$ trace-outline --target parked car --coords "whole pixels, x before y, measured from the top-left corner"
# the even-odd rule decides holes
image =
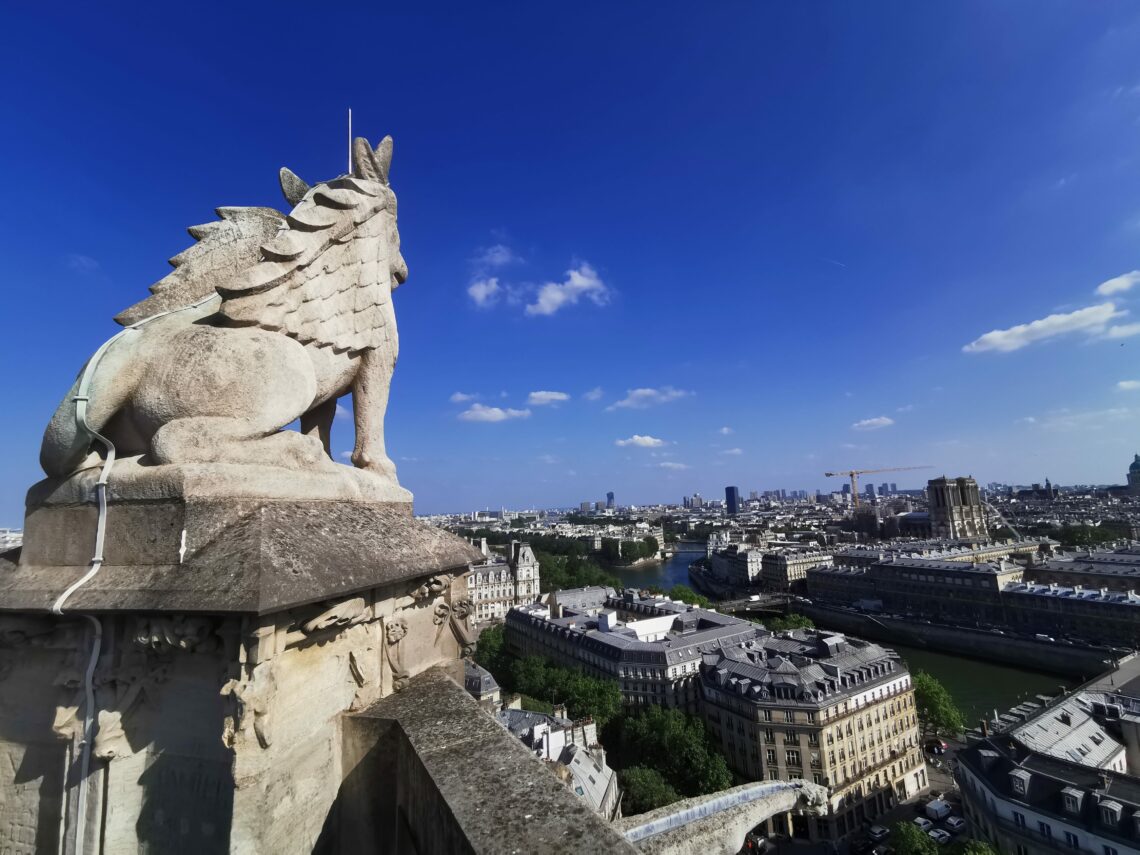
[[[913,822],[921,831],[928,832],[934,828],[934,823],[926,817],[921,816],[913,819]]]
[[[878,825],[873,825],[868,832],[868,837],[875,842],[880,842],[886,839],[890,834],[890,830],[884,826]]]
[[[959,833],[966,828],[966,822],[963,817],[951,816],[945,820],[944,825],[946,829],[955,834]]]
[[[940,739],[929,739],[924,745],[925,751],[931,754],[939,755],[944,754],[948,747],[947,743]]]
[[[943,820],[951,815],[951,808],[949,804],[941,798],[934,798],[925,805],[925,812],[927,817],[936,821]]]
[[[928,836],[936,843],[939,845],[945,845],[951,841],[951,835],[947,832],[941,829],[935,829],[927,831]]]

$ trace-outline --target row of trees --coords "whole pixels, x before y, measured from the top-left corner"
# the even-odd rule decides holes
[[[506,649],[503,625],[486,628],[481,634],[475,652],[475,661],[492,673],[504,691],[519,693],[544,703],[565,703],[570,717],[574,719],[590,717],[601,727],[621,712],[621,693],[616,682],[590,677],[578,670],[552,664],[539,657],[516,658]]]
[[[701,719],[676,710],[653,706],[638,714],[622,714],[620,690],[616,682],[591,677],[575,669],[555,665],[537,657],[514,657],[506,648],[503,626],[493,626],[482,631],[475,652],[475,661],[492,673],[505,691],[518,692],[539,701],[566,703],[571,719],[590,717],[597,723],[602,742],[607,748],[609,764],[619,772],[619,780],[624,790],[623,811],[629,815],[651,810],[682,798],[714,792],[731,786],[732,776]]]
[[[716,792],[732,786],[732,776],[712,737],[701,719],[677,709],[651,706],[640,713],[619,716],[611,720],[602,738],[610,764],[619,770],[619,780],[624,790],[623,812],[629,815],[646,812],[680,799]]]
[[[660,547],[656,537],[648,536],[640,540],[628,541],[621,541],[611,538],[602,538],[600,555],[603,561],[608,564],[629,564],[641,559],[657,557]]]

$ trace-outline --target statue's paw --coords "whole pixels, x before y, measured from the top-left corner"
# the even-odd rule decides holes
[[[393,462],[385,454],[376,459],[364,451],[354,451],[351,459],[355,467],[386,479],[396,481],[396,468]]]

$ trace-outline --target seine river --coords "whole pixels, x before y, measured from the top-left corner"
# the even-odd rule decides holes
[[[996,707],[1000,713],[1036,694],[1056,695],[1062,686],[1070,688],[1076,684],[1058,677],[1033,671],[894,644],[888,644],[902,655],[912,672],[922,670],[930,673],[945,685],[971,724]],[[609,569],[627,586],[644,588],[655,586],[667,591],[675,584],[691,585],[688,576],[688,564],[704,556],[704,549],[679,553],[659,564]]]

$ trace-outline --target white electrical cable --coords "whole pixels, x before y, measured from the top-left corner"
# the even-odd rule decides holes
[[[196,308],[217,297],[211,296],[185,307],[152,315],[122,330],[103,344],[86,364],[74,397],[76,426],[80,433],[103,445],[106,450],[106,456],[96,483],[97,519],[94,552],[87,572],[63,591],[51,606],[52,613],[63,616],[63,606],[74,592],[86,584],[97,575],[103,565],[107,510],[107,493],[109,478],[117,454],[113,442],[91,427],[87,419],[91,383],[99,363],[114,343],[152,321],[170,314]],[[84,677],[85,704],[76,818],[73,851],[77,855],[82,855],[84,847],[83,831],[86,825],[87,781],[90,771],[91,754],[97,721],[95,712],[94,677],[102,642],[102,625],[99,619],[90,615],[82,615],[92,624],[93,634],[91,651]]]

